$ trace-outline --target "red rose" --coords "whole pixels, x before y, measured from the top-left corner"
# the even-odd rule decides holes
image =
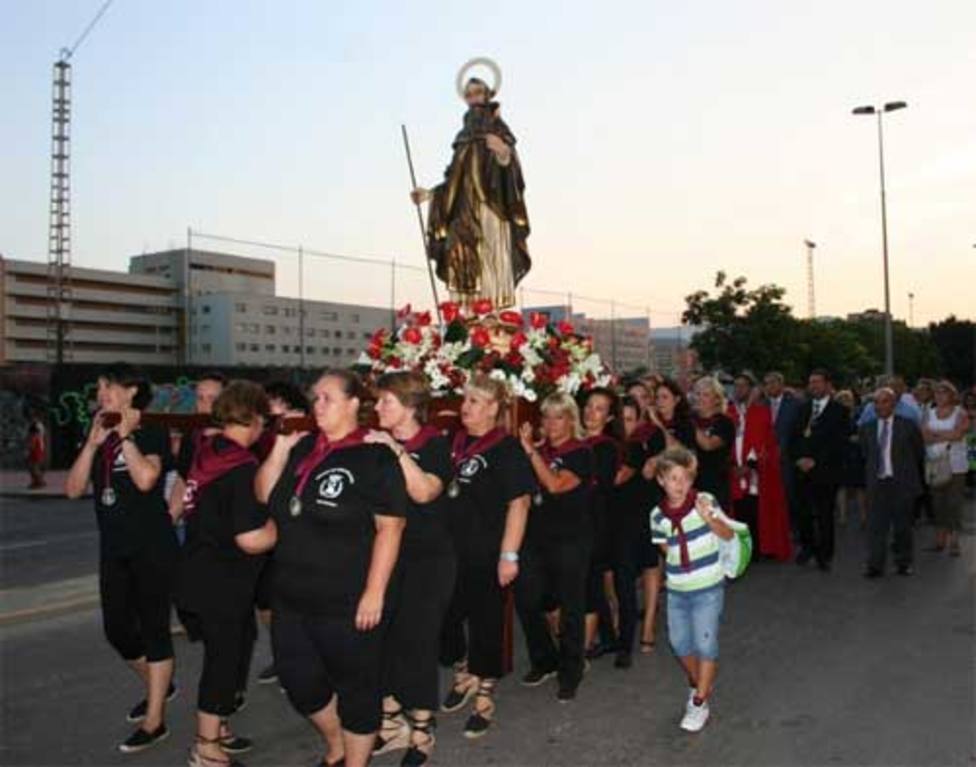
[[[422,334],[419,328],[410,326],[404,329],[401,336],[402,340],[410,344],[415,345],[419,344],[422,340]]]
[[[491,313],[493,306],[491,299],[479,299],[472,304],[472,311],[478,316],[483,316]]]
[[[381,345],[371,343],[368,347],[367,353],[370,358],[375,360],[380,358],[382,349]]]
[[[574,327],[569,321],[561,320],[557,325],[557,329],[560,334],[564,336],[571,335],[574,333]]]
[[[513,349],[504,358],[507,363],[520,370],[524,365],[524,358],[517,351]]]
[[[471,333],[470,338],[472,345],[479,348],[484,348],[488,346],[492,340],[490,334],[484,327],[476,327]]]
[[[512,350],[516,351],[518,350],[527,343],[527,336],[521,331],[517,331],[512,337],[511,342],[511,346]]]
[[[441,315],[445,323],[449,324],[455,321],[460,315],[460,306],[455,302],[448,301],[440,304]]]
[[[546,327],[548,323],[548,319],[546,315],[540,312],[535,311],[530,314],[530,323],[532,328],[537,329],[541,329]]]
[[[416,313],[414,316],[414,320],[416,324],[422,327],[428,326],[431,324],[432,320],[430,311],[423,311],[425,312]]]
[[[514,311],[504,311],[500,313],[499,318],[502,323],[522,327],[523,323],[522,315],[518,312]]]
[[[398,369],[402,367],[402,361],[399,357],[393,356],[388,360],[388,366],[393,369]]]
[[[554,336],[550,336],[547,340],[548,345],[549,349],[554,351],[560,347],[561,341],[558,337]]]
[[[412,310],[411,304],[408,303],[398,311],[396,315],[398,319],[405,319],[411,314]]]

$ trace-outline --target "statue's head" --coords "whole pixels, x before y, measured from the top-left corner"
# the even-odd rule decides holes
[[[488,104],[495,94],[493,90],[488,86],[486,82],[476,77],[472,77],[467,80],[464,89],[464,99],[468,106],[474,106]]]

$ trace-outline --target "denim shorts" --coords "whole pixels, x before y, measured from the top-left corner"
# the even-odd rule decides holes
[[[669,640],[673,651],[678,657],[695,656],[704,660],[717,660],[719,649],[718,640],[719,626],[724,603],[724,584],[703,591],[690,593],[668,591],[667,600]]]

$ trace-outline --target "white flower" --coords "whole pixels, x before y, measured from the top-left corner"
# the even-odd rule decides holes
[[[504,370],[496,368],[489,373],[489,377],[494,380],[502,381],[503,382],[507,382],[508,378]]]
[[[356,362],[356,365],[374,367],[374,360],[365,352],[361,352]]]

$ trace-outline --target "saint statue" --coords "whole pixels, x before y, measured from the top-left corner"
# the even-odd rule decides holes
[[[442,183],[432,189],[415,188],[411,196],[415,204],[430,201],[426,234],[428,257],[435,262],[437,275],[447,286],[453,300],[469,306],[479,299],[490,299],[496,310],[516,305],[515,287],[528,272],[531,264],[526,242],[529,226],[524,199],[524,182],[512,132],[500,116],[500,105],[494,100],[501,74],[494,63],[486,59],[476,59],[464,66],[458,76],[459,93],[467,105],[462,128],[453,142],[453,156]],[[467,71],[475,63],[488,65],[495,72],[495,83],[492,87],[475,76],[463,81]]]

